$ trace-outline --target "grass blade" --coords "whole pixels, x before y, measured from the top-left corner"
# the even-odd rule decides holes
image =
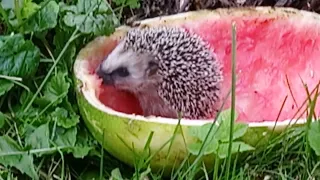
[[[231,104],[231,115],[230,128],[229,141],[228,154],[227,158],[226,177],[229,178],[230,169],[231,163],[231,155],[232,147],[233,133],[235,117],[235,95],[236,71],[236,30],[235,23],[232,23],[232,79]]]

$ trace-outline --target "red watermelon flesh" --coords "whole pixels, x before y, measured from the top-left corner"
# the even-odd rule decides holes
[[[319,82],[320,76],[320,62],[318,59],[320,55],[320,28],[318,24],[311,24],[306,21],[300,22],[293,22],[293,20],[256,17],[253,16],[249,17],[233,18],[229,17],[209,20],[197,21],[191,21],[184,24],[183,27],[198,34],[203,38],[210,43],[219,60],[223,62],[224,69],[223,98],[227,94],[231,87],[231,25],[232,21],[236,21],[237,37],[237,62],[236,69],[237,73],[236,94],[236,109],[239,116],[238,121],[251,122],[275,121],[277,118],[283,103],[285,103],[278,120],[281,121],[298,117],[306,107],[307,103],[303,104],[308,96],[304,87],[302,81],[308,86],[310,92],[316,87]],[[132,113],[141,114],[141,109],[137,100],[133,95],[122,91],[118,91],[110,87],[100,86],[100,100],[105,104],[116,110],[126,113]],[[230,98],[226,104],[225,109],[230,108]],[[294,117],[301,105],[303,108],[298,115]],[[319,115],[319,107],[317,104],[316,109],[316,115]],[[287,82],[287,77],[290,85],[290,87]],[[303,117],[307,117],[305,113]]]
[[[280,111],[279,121],[293,118],[299,107],[301,107],[308,96],[304,87],[302,81],[306,84],[311,92],[318,84],[320,79],[320,26],[306,22],[295,22],[284,19],[273,19],[250,17],[244,18],[225,18],[217,20],[187,23],[184,27],[202,36],[205,40],[209,42],[217,55],[218,59],[222,60],[224,68],[224,74],[223,91],[226,95],[231,86],[231,25],[232,21],[236,22],[237,36],[237,60],[236,70],[237,74],[236,97],[236,108],[239,115],[239,120],[249,122],[270,121],[274,121],[277,117]],[[316,114],[319,115],[319,106],[316,106]],[[230,107],[230,101],[227,101],[226,107]],[[285,103],[282,111],[280,106]]]

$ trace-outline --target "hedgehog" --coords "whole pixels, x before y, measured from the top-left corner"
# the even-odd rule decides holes
[[[180,117],[188,119],[207,119],[212,117],[215,111],[217,111],[216,105],[219,99],[222,77],[222,66],[217,59],[215,54],[209,44],[198,35],[189,31],[181,27],[164,27],[155,27],[133,28],[127,32],[125,37],[119,41],[117,45],[112,51],[100,64],[96,70],[97,75],[102,79],[103,84],[112,85],[116,88],[122,90],[126,90],[134,94],[137,98],[143,111],[143,116],[159,116],[163,117],[176,118]]]

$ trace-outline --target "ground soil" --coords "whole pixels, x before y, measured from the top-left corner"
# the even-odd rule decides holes
[[[320,14],[320,0],[141,0],[141,8],[134,10],[126,10],[124,16],[124,24],[130,24],[134,21],[159,16],[175,14],[181,12],[204,9],[212,9],[232,7],[237,7],[260,6],[285,7],[290,7],[303,10],[312,11]]]

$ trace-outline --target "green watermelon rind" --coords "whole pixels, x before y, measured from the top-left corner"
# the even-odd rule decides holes
[[[129,115],[121,116],[102,106],[94,96],[94,92],[90,87],[90,79],[86,79],[86,73],[85,68],[87,61],[86,57],[92,49],[110,38],[121,38],[121,35],[130,27],[122,26],[116,30],[114,34],[109,37],[99,37],[87,45],[79,54],[75,62],[74,69],[74,80],[76,83],[76,89],[77,99],[81,115],[87,127],[97,141],[112,155],[130,166],[134,166],[135,162],[143,153],[151,131],[154,133],[149,148],[151,154],[157,153],[152,159],[150,163],[153,170],[158,170],[165,167],[167,173],[174,167],[179,166],[183,160],[187,157],[188,153],[186,145],[196,142],[196,138],[191,136],[188,132],[191,126],[199,126],[210,122],[199,121],[181,120],[181,131],[177,131],[175,138],[171,145],[170,154],[168,154],[170,143],[163,148],[162,147],[174,134],[179,120],[165,120],[165,118],[156,118],[148,120],[140,116]],[[320,22],[320,18],[314,13],[287,8],[256,7],[256,8],[219,9],[215,10],[205,10],[194,12],[190,12],[158,18],[149,19],[139,22],[139,26],[150,25],[155,26],[163,24],[168,25],[173,25],[180,22],[191,20],[195,20],[204,16],[212,18],[218,18],[227,15],[233,15],[237,16],[248,15],[258,13],[264,16],[274,16],[288,18],[291,20],[307,20],[316,23]],[[273,122],[253,123],[249,123],[249,129],[241,139],[246,143],[256,147],[258,143],[262,144],[266,143],[271,134],[276,135],[284,130],[289,125],[289,121],[278,122],[275,128]],[[204,160],[209,168],[213,166],[213,155],[207,155]],[[297,126],[305,123],[304,118],[296,122]]]

